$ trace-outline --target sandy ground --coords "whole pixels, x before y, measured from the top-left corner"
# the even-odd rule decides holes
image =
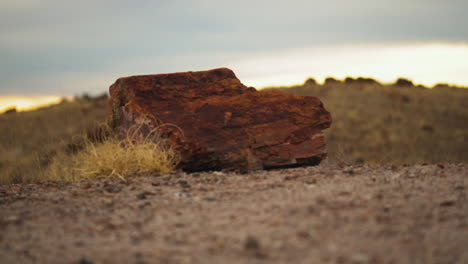
[[[208,173],[157,175],[136,177],[127,182],[116,179],[62,183],[45,182],[37,184],[0,186],[0,263],[250,263],[468,263],[468,165],[438,165],[398,167],[329,167],[325,166],[258,172],[243,175],[230,173]]]

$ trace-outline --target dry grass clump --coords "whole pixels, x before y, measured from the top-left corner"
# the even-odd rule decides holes
[[[133,140],[137,137],[131,136],[127,136],[124,140],[114,136],[106,138],[101,142],[96,143],[88,140],[84,143],[84,147],[74,155],[59,155],[54,159],[45,176],[50,180],[73,181],[83,179],[92,179],[100,177],[117,177],[123,179],[145,173],[150,173],[161,172],[166,173],[174,170],[178,164],[179,158],[176,152],[166,140],[159,137],[157,130],[155,130],[141,141]]]
[[[33,111],[12,113],[0,115],[0,184],[21,183],[27,183],[45,180],[43,173],[47,168],[54,157],[63,152],[68,152],[69,144],[79,135],[83,135],[92,130],[100,123],[106,122],[108,99],[103,97],[89,99],[83,98],[77,98],[72,102],[65,101],[60,104],[42,108]]]
[[[151,134],[143,144],[137,144],[129,138],[125,139],[119,139],[111,136],[100,124],[105,123],[107,118],[108,97],[104,96],[94,97],[84,96],[73,101],[31,111],[0,115],[0,184],[25,183],[52,180],[70,181],[105,176],[125,177],[136,174],[157,171],[166,172],[172,170],[177,162],[177,155],[165,145],[164,140],[158,140],[156,133]]]

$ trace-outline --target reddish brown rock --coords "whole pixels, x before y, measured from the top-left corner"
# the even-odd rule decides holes
[[[135,125],[142,128],[137,132],[143,135],[155,127],[165,137],[169,138],[181,155],[180,167],[187,171],[216,170],[242,170],[265,169],[318,164],[326,155],[326,142],[322,131],[331,125],[331,116],[317,97],[288,95],[278,91],[261,92],[243,85],[231,70],[224,68],[206,71],[138,76],[120,78],[110,87],[111,119],[112,126],[122,135],[128,134]]]

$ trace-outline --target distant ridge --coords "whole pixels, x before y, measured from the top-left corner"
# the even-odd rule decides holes
[[[413,87],[431,89],[435,88],[439,89],[468,88],[468,86],[463,86],[446,83],[438,83],[432,86],[426,86],[422,84],[416,84],[410,79],[402,77],[399,78],[392,83],[384,83],[370,77],[347,77],[341,80],[333,77],[326,77],[321,85],[314,77],[308,77],[303,84],[287,85],[281,85],[267,86],[260,89],[279,88],[291,87],[302,86],[311,86],[315,85],[317,86],[321,86],[338,85],[336,84],[345,85],[371,85],[388,86],[409,87]]]

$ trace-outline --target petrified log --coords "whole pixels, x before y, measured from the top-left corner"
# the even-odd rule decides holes
[[[155,128],[164,137],[169,139],[181,156],[180,168],[186,171],[219,170],[238,170],[243,171],[309,165],[317,165],[326,155],[326,141],[322,131],[331,125],[331,116],[317,97],[308,96],[295,96],[276,91],[261,92],[242,84],[230,69],[221,68],[207,71],[137,76],[120,78],[110,87],[111,123],[118,133],[126,135],[132,127],[139,127],[138,133],[142,136]]]

